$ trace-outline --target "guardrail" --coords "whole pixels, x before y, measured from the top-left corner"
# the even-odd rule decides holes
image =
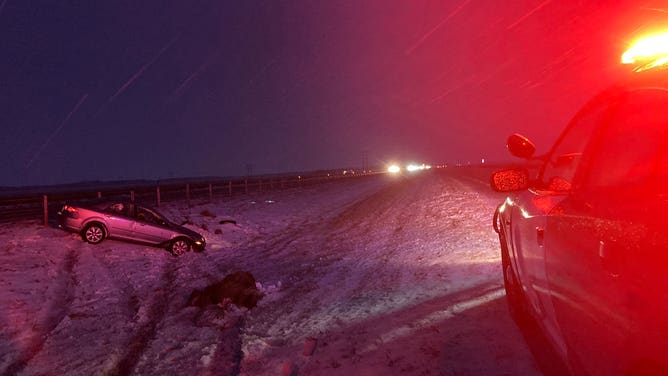
[[[153,185],[146,184],[138,185],[131,184],[110,188],[108,184],[100,183],[97,187],[93,184],[86,184],[80,187],[70,186],[65,190],[52,188],[52,192],[46,191],[42,194],[15,195],[7,197],[0,197],[0,223],[8,223],[16,220],[35,219],[40,219],[48,226],[49,218],[66,203],[71,204],[82,204],[93,203],[101,200],[138,202],[145,205],[159,207],[164,202],[172,202],[183,200],[187,206],[192,206],[192,200],[206,198],[210,203],[215,199],[240,195],[254,194],[269,191],[299,188],[337,181],[344,179],[375,176],[383,172],[371,172],[344,174],[340,174],[340,170],[335,170],[339,173],[291,175],[266,177],[238,178],[205,182],[200,179],[189,181],[185,180],[174,183],[157,182]]]

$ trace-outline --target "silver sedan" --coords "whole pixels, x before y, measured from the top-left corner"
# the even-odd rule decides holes
[[[173,223],[153,209],[136,205],[132,203],[120,203],[100,204],[89,207],[82,207],[65,205],[58,213],[58,223],[61,228],[81,234],[83,240],[92,244],[98,244],[106,238],[123,240],[164,247],[175,255],[181,255],[193,249],[200,252],[204,250],[206,242],[202,235],[192,230]]]

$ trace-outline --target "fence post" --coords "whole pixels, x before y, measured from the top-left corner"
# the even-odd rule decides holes
[[[157,186],[156,189],[157,207],[160,207],[161,201],[160,186]]]
[[[209,202],[210,204],[213,200],[212,183],[209,183],[208,187],[209,195]]]
[[[100,199],[101,199],[102,195],[100,191],[98,191],[97,194],[97,198]]]
[[[48,226],[48,200],[47,195],[43,195],[43,208],[44,214],[43,212],[44,218],[44,226]]]
[[[274,188],[273,185],[273,178],[270,178],[270,190],[272,190],[272,192]]]
[[[262,181],[263,180],[259,179],[259,191],[262,192]]]
[[[245,184],[245,193],[248,194],[248,179],[246,179],[244,180]]]
[[[132,203],[136,202],[135,201],[135,194],[134,190],[131,190],[130,193],[130,198]]]
[[[188,207],[190,207],[190,184],[186,184],[186,202]]]
[[[232,195],[232,183],[230,180],[228,183],[228,191],[230,198]]]

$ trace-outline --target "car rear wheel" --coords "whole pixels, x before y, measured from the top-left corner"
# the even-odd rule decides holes
[[[97,223],[93,223],[86,226],[82,233],[83,240],[91,244],[97,244],[103,241],[106,234],[103,226]]]
[[[182,255],[190,251],[191,249],[191,242],[187,239],[182,238],[178,238],[171,243],[169,247],[169,250],[173,255],[178,256]]]

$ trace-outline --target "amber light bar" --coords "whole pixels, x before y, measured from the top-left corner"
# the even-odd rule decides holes
[[[622,54],[621,60],[622,64],[637,65],[633,71],[642,71],[654,68],[668,65],[668,33],[661,33],[648,36],[642,38],[633,43],[629,49]]]

